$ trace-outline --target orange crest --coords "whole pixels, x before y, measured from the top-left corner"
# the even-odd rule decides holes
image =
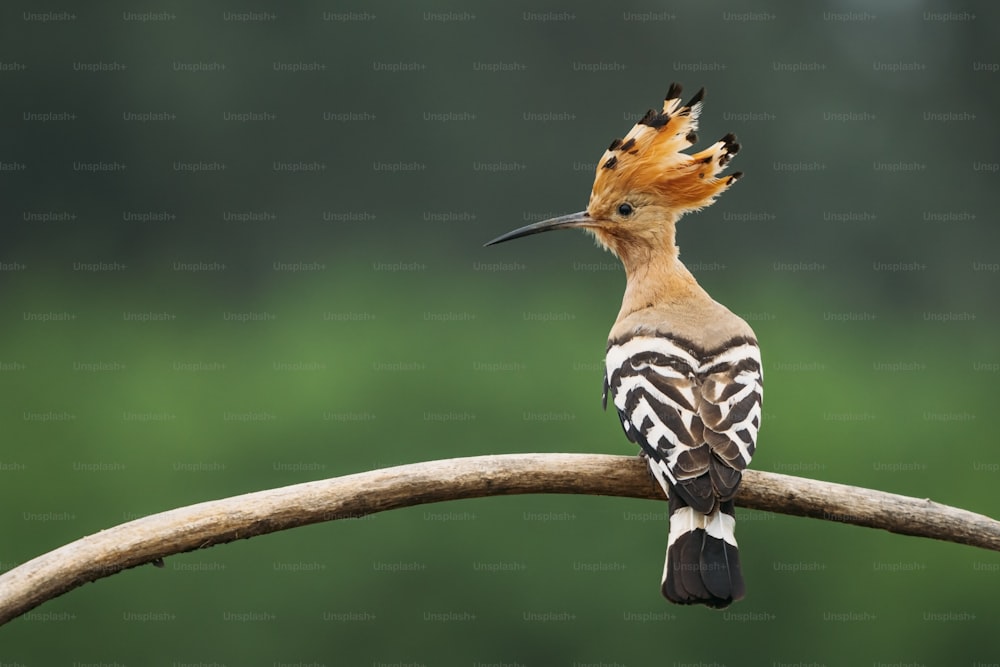
[[[704,150],[692,155],[681,152],[697,142],[696,132],[704,94],[703,88],[685,105],[680,98],[681,86],[675,83],[670,86],[661,112],[650,109],[624,138],[613,141],[598,163],[588,210],[597,215],[618,205],[622,198],[637,194],[652,196],[679,214],[712,204],[713,199],[741,176],[740,171],[722,179],[717,177],[740,148],[733,134],[729,134]]]

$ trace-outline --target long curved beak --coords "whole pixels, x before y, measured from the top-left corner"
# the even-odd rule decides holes
[[[587,211],[578,212],[530,224],[502,235],[484,244],[484,247],[497,244],[522,237],[552,230],[593,226],[595,222],[589,215]]]

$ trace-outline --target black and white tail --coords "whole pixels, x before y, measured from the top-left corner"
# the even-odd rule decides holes
[[[669,497],[670,511],[670,528],[661,588],[663,595],[672,602],[680,604],[704,604],[711,607],[722,608],[744,597],[745,587],[740,565],[738,547],[734,537],[735,517],[734,504],[732,500],[722,502],[708,515],[695,511],[672,489]]]

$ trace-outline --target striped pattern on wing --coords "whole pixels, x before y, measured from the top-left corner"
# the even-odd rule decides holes
[[[761,364],[756,341],[742,336],[711,350],[704,350],[678,337],[660,335],[639,335],[610,343],[606,359],[605,397],[610,388],[627,436],[643,448],[651,471],[667,495],[670,509],[670,528],[661,586],[664,597],[677,604],[701,604],[722,609],[746,594],[735,532],[734,495],[754,451],[761,413]]]
[[[672,485],[680,497],[695,511],[706,514],[711,513],[717,502],[732,499],[753,455],[761,417],[762,375],[759,351],[756,341],[747,337],[735,338],[712,350],[702,350],[692,343],[670,335],[635,335],[625,340],[610,341],[606,357],[606,390],[610,390],[627,437],[639,445],[648,456],[650,468],[666,494]]]

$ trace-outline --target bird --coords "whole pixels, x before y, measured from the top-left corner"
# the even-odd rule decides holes
[[[638,445],[650,472],[669,502],[669,526],[661,592],[669,602],[722,609],[745,596],[745,586],[735,534],[735,495],[754,453],[761,420],[763,377],[759,345],[751,326],[710,296],[681,261],[674,231],[681,216],[708,206],[742,176],[742,172],[720,175],[741,147],[731,132],[698,153],[684,152],[697,142],[698,119],[703,107],[704,87],[684,104],[681,84],[671,84],[660,110],[650,109],[623,138],[613,140],[600,159],[586,210],[530,224],[492,239],[487,246],[551,230],[582,228],[621,261],[627,278],[622,304],[607,341],[603,397],[605,411],[609,391],[627,439]]]

